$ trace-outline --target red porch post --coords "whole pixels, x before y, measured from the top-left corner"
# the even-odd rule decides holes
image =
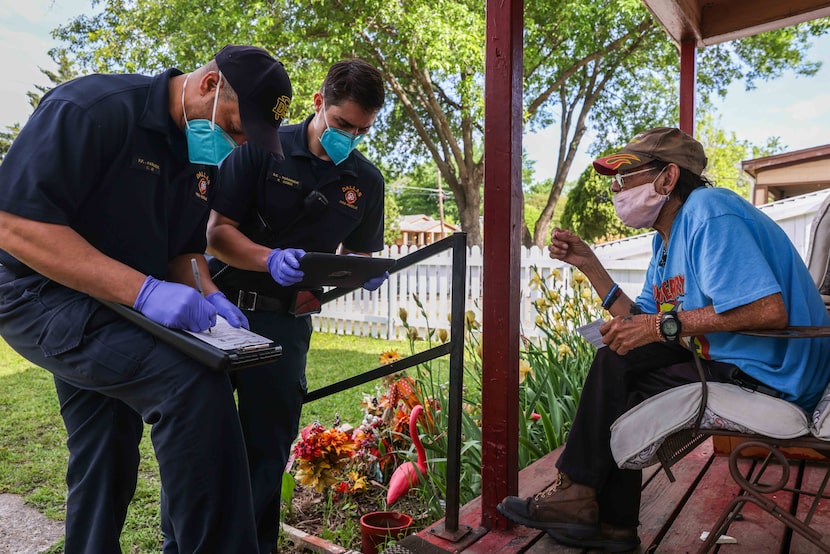
[[[519,334],[519,282],[522,199],[521,186],[521,172],[523,61],[523,0],[487,0],[486,9],[485,131],[484,216],[484,247],[483,266],[484,288],[482,312],[483,335],[482,424],[482,526],[489,529],[507,527],[507,521],[498,514],[496,507],[504,496],[518,494],[518,358]]]
[[[695,98],[696,76],[696,51],[694,39],[687,39],[680,42],[680,88],[679,109],[680,129],[693,137],[695,133]]]

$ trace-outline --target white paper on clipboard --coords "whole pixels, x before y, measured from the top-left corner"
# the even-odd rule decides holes
[[[187,331],[191,335],[213,346],[222,350],[229,351],[244,349],[249,347],[272,344],[272,340],[241,327],[237,328],[230,325],[225,318],[217,314],[216,325],[209,330],[197,332]]]

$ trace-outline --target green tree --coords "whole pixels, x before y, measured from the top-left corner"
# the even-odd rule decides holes
[[[404,173],[396,176],[394,171],[386,169],[385,174],[390,176],[391,180],[387,184],[387,190],[393,193],[402,215],[426,214],[437,220],[441,220],[441,209],[445,221],[452,223],[458,223],[458,211],[457,206],[452,199],[452,192],[443,187],[440,174],[434,164],[430,162],[423,162]],[[439,184],[441,191],[441,195],[439,199]]]
[[[385,193],[384,214],[384,244],[388,245],[395,244],[397,238],[400,230],[400,226],[399,222],[401,213],[393,194]]]
[[[6,129],[0,132],[0,162],[1,164],[12,143],[17,136],[21,128],[19,122],[6,127]]]
[[[741,168],[741,161],[772,155],[783,150],[778,137],[770,137],[765,145],[761,146],[754,145],[749,141],[739,140],[734,132],[729,132],[715,126],[714,117],[710,113],[699,120],[696,126],[696,137],[704,146],[708,160],[705,176],[717,186],[733,190],[749,201],[752,181],[749,177]]]
[[[530,233],[544,208],[550,193],[553,183],[553,179],[545,179],[545,180],[532,186],[524,191],[524,195],[523,212],[524,218],[523,222],[526,233],[523,239],[523,244],[528,244],[533,241]]]
[[[561,219],[563,227],[572,230],[589,243],[600,242],[604,239],[619,238],[636,234],[644,231],[632,229],[624,225],[617,215],[610,199],[609,178],[599,174],[590,167],[584,170],[573,189],[568,195]]]
[[[393,165],[406,169],[431,158],[457,203],[460,222],[471,244],[481,243],[479,220],[483,174],[483,91],[485,16],[483,3],[471,0],[389,2],[385,0],[273,0],[269,2],[233,2],[229,0],[103,0],[103,10],[98,15],[80,17],[56,31],[83,65],[93,69],[153,70],[173,64],[187,70],[227,42],[261,44],[284,60],[297,87],[292,119],[306,113],[311,91],[318,86],[327,67],[338,59],[357,55],[380,67],[393,100],[383,112],[369,147]],[[557,168],[549,196],[533,230],[532,240],[539,245],[549,233],[550,221],[576,153],[589,126],[598,133],[597,151],[646,127],[677,121],[678,52],[639,0],[596,2],[550,0],[525,3],[524,112],[529,130],[556,124],[560,130],[559,149],[554,154]],[[810,36],[826,32],[830,21],[825,19],[706,49],[699,59],[698,98],[702,104],[737,78],[751,86],[757,79],[773,78],[788,68],[807,76],[818,68],[804,58]]]

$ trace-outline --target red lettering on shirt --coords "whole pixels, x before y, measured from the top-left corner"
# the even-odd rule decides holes
[[[653,286],[653,294],[655,302],[658,306],[662,304],[675,304],[676,300],[685,294],[685,279],[683,275],[677,275],[662,282],[661,284]]]

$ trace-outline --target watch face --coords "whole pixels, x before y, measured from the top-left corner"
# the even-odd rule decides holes
[[[679,331],[679,325],[676,319],[672,318],[664,318],[661,324],[661,330],[666,337],[677,335]]]

